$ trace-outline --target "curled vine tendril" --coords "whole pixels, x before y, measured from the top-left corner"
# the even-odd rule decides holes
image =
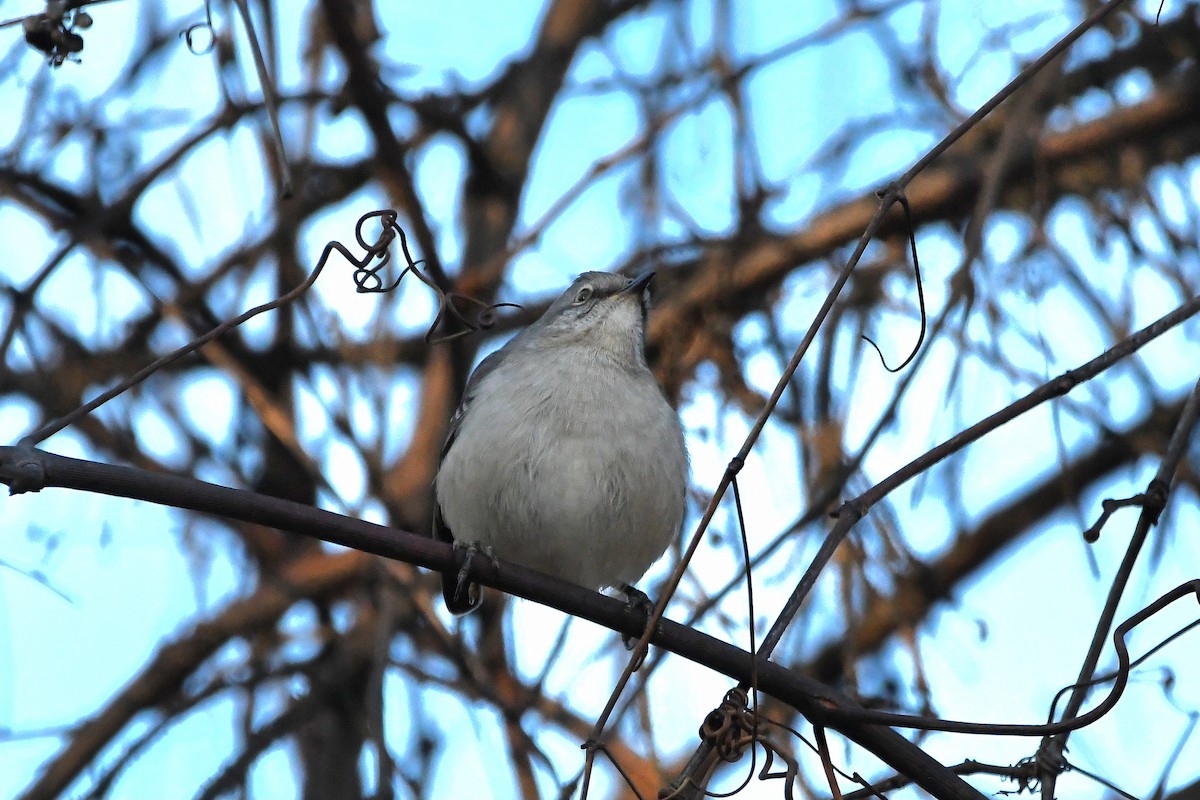
[[[375,254],[379,259],[372,264],[368,261],[357,266],[352,277],[359,293],[387,293],[397,288],[406,275],[411,274],[435,293],[438,301],[438,310],[430,327],[424,336],[426,344],[441,343],[494,327],[499,318],[497,312],[501,308],[522,308],[519,304],[505,302],[489,304],[465,295],[445,291],[418,269],[424,260],[414,259],[409,248],[406,234],[397,224],[395,211],[373,211],[360,219],[355,234],[360,246],[367,248],[362,235],[362,226],[367,220],[378,217],[383,224],[394,231],[405,261],[405,266],[393,281],[385,283],[378,273],[392,261],[390,249]],[[464,328],[438,337],[433,333],[448,319],[456,320]],[[477,309],[475,315],[469,315],[458,308],[461,303]]]
[[[915,358],[924,340],[927,329],[927,317],[916,241],[910,206],[906,196],[893,185],[877,193],[882,198],[895,191],[895,200],[900,204],[904,212],[913,264],[919,307],[920,329],[917,341],[909,354],[902,363],[893,368],[888,365],[882,352],[874,340],[864,334],[862,338],[874,348],[885,370],[894,373],[901,371]]]
[[[760,744],[765,753],[763,766],[757,775],[758,780],[784,779],[784,796],[790,800],[795,797],[795,783],[799,775],[799,764],[788,748],[774,741],[764,730],[772,725],[771,721],[757,716],[749,707],[749,694],[742,687],[735,687],[727,692],[719,706],[707,715],[699,730],[699,736],[709,749],[703,761],[692,764],[684,780],[674,783],[675,791],[660,797],[664,800],[683,794],[688,787],[706,787],[713,773],[721,763],[736,763],[748,749]],[[718,793],[705,790],[704,795],[711,798],[726,798],[741,792],[754,775],[748,775],[738,787],[729,792]],[[776,758],[783,762],[783,769],[774,769]]]
[[[216,34],[212,19],[210,3],[206,1],[204,5],[205,11],[205,21],[192,24],[180,33],[180,37],[184,39],[190,52],[195,55],[206,55],[214,49],[216,42]],[[207,32],[208,42],[202,46],[196,46],[194,38],[199,31]]]

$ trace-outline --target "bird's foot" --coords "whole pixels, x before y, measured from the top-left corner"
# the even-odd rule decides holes
[[[648,626],[650,618],[654,611],[654,605],[648,595],[629,584],[622,583],[617,587],[626,597],[627,602],[626,607],[627,613],[637,616],[639,627],[644,631]],[[622,640],[626,650],[633,650],[641,636],[636,637],[623,635]],[[639,669],[645,657],[645,652],[634,668]]]
[[[458,572],[454,598],[459,600],[466,593],[472,606],[477,602],[478,590],[477,586],[471,583],[469,579],[470,567],[474,558],[481,552],[491,560],[493,567],[498,566],[498,560],[491,546],[486,546],[477,541],[466,543],[455,539],[452,546],[457,550],[465,551],[462,565]]]

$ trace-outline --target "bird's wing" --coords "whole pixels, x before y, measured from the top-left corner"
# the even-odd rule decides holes
[[[503,347],[484,358],[472,373],[465,387],[462,398],[449,423],[447,434],[441,452],[440,460],[444,460],[454,443],[476,392],[485,377],[496,369],[503,361],[511,341]],[[481,600],[481,592],[477,583],[463,584],[458,573],[451,571],[443,573],[443,597],[448,610],[457,615],[467,614],[477,608]],[[435,491],[433,519],[433,539],[453,543],[453,533],[445,523]]]
[[[446,437],[440,455],[440,460],[444,460],[455,440],[475,394],[484,378],[498,367],[505,358],[508,345],[490,354],[482,360],[470,376],[464,389],[462,398],[449,423]]]

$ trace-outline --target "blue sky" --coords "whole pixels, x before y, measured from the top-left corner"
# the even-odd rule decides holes
[[[7,536],[0,537],[0,732],[0,797],[16,794],[61,745],[63,729],[93,713],[165,642],[247,590],[250,583],[220,526],[146,504],[56,490],[0,501]],[[1093,576],[1076,520],[1059,516],[978,580],[969,582],[917,634],[938,713],[957,720],[1040,721],[1050,695],[1073,680],[1107,583]],[[904,107],[874,39],[855,29],[763,67],[746,83],[762,174],[779,189],[768,219],[780,231],[797,230],[816,212],[882,183],[915,161],[949,126],[926,109]],[[967,328],[975,348],[955,402],[944,401],[953,354],[939,342],[893,429],[863,467],[877,481],[933,444],[1111,344],[1103,331],[1082,325],[1078,301],[1061,288],[1042,291],[1051,267],[1018,258],[1031,233],[1019,219],[1000,217],[987,228],[988,276],[1013,288],[1002,300],[1011,321],[1044,334],[1045,349],[1006,333],[1000,345],[1025,371],[1015,377],[987,360],[992,330],[978,317]],[[0,107],[19,109],[45,91],[62,109],[95,103],[109,124],[147,126],[132,162],[149,165],[204,122],[219,100],[213,59],[181,47],[144,76],[134,97],[104,99],[109,80],[130,63],[130,32],[149,17],[140,2],[97,5],[82,63],[50,72],[29,52],[0,84]],[[585,48],[546,127],[522,203],[518,235],[526,232],[600,160],[629,145],[645,121],[630,91],[608,86],[614,76],[646,77],[665,66],[686,69],[688,54],[662,44],[676,34],[656,5]],[[268,230],[272,208],[256,123],[198,148],[151,190],[135,215],[187,269],[203,274],[241,240]],[[537,4],[406,4],[401,15],[381,22],[397,91],[410,96],[448,86],[478,87],[528,48],[540,14]],[[647,219],[629,201],[638,170],[622,164],[592,183],[512,264],[501,299],[542,298],[583,270],[615,267],[645,233],[675,241],[686,233],[679,220]],[[939,60],[956,79],[953,101],[969,112],[1011,77],[1020,59],[1038,53],[1074,22],[1076,4],[944,3],[937,22]],[[703,101],[681,112],[663,141],[664,186],[698,232],[725,235],[733,222],[735,182],[728,107]],[[1146,792],[1161,765],[1187,717],[1169,708],[1149,666],[1111,717],[1072,740],[1072,754],[1136,794]],[[241,708],[222,699],[174,727],[127,771],[110,797],[188,797],[233,752]],[[485,774],[493,798],[516,796],[511,776],[486,755],[501,751],[499,719],[433,688],[415,689],[396,677],[389,693],[388,732],[398,754],[411,746],[411,715],[436,714],[480,747],[458,747],[437,772],[434,796],[462,796],[462,774]],[[112,261],[94,279],[89,260],[77,253],[38,294],[60,323],[101,345],[114,341],[160,289],[136,284]],[[170,466],[181,456],[163,404],[186,407],[202,436],[237,464],[231,386],[216,372],[176,385],[161,379],[146,396],[100,413],[127,416],[138,436]],[[960,462],[968,517],[982,518],[1015,481],[1056,467],[1049,406],[981,442]],[[1054,235],[1085,259],[1116,305],[1133,299],[1137,325],[1173,307],[1173,290],[1125,247],[1093,247],[1089,209],[1065,201],[1051,213]],[[803,511],[793,433],[773,421],[744,472],[751,543],[764,543]],[[343,336],[366,340],[382,327],[420,333],[432,318],[433,304],[419,288],[382,298],[356,295],[344,274],[323,276],[314,293]],[[651,711],[661,717],[653,746],[674,754],[692,745],[696,724],[729,685],[727,680],[671,657],[651,681]],[[300,388],[301,436],[345,505],[378,520],[379,506],[364,500],[362,465],[332,431],[322,406],[341,400],[346,385],[328,374]],[[744,415],[719,403],[713,374],[701,370],[682,407],[697,486],[712,488],[749,427]],[[449,137],[436,137],[413,155],[413,169],[444,263],[458,269],[463,152]],[[734,3],[731,54],[752,59],[823,27],[837,11],[835,3]],[[546,685],[586,717],[599,712],[614,671],[613,637],[577,623],[562,667]],[[0,268],[7,280],[22,287],[64,240],[0,198],[0,239],[15,243]],[[918,480],[891,498],[913,550],[928,557],[945,548],[955,530],[935,489]],[[838,381],[856,401],[844,416],[850,442],[866,434],[898,379],[861,355],[838,364]],[[367,141],[356,114],[305,116],[284,105],[285,139],[298,144],[310,122],[316,152],[332,160],[360,158]],[[1163,398],[1176,398],[1195,377],[1186,366],[1200,362],[1194,325],[1146,348],[1140,357]],[[1200,546],[1176,534],[1159,562],[1143,561],[1120,618],[1193,574]],[[911,125],[880,128],[846,160],[835,181],[813,173],[813,160],[841,125],[895,110]],[[961,252],[956,233],[933,227],[919,236],[929,305],[936,312]],[[1032,741],[931,736],[923,743],[936,758],[1009,762],[1032,753]],[[331,238],[349,239],[354,217],[387,202],[376,186],[329,210],[302,232],[310,258]],[[521,634],[520,669],[536,676],[551,640],[529,633],[558,630],[558,613],[519,601],[510,622]],[[1101,386],[1084,387],[1071,397],[1126,422],[1146,410],[1124,367]],[[809,271],[785,287],[786,335],[799,339],[831,278]],[[117,156],[71,140],[46,155],[39,169],[69,184],[88,180],[90,159]],[[736,574],[728,513],[716,520],[727,541],[702,550],[691,579],[711,589]],[[903,352],[916,334],[910,299],[901,285],[873,325],[888,330],[887,353]],[[290,752],[276,746],[251,773],[258,797],[294,796]],[[399,453],[413,422],[402,415],[418,387],[412,373],[390,375],[390,449]],[[581,764],[578,742],[544,725],[537,735],[565,779]],[[767,581],[799,567],[778,558],[756,576],[759,607],[770,617],[789,587]],[[1123,512],[1092,552],[1105,576],[1120,557],[1133,512]],[[27,403],[0,398],[0,442],[15,442],[33,423]],[[220,289],[231,315],[271,295],[268,283],[230,281]],[[686,32],[704,53],[715,34],[713,3],[691,3]],[[1016,19],[1029,21],[1008,52],[975,58],[986,33]],[[890,21],[903,45],[916,43],[922,5],[899,6]],[[307,4],[281,17],[281,53],[300,49]],[[1184,176],[1150,182],[1170,213],[1173,193],[1197,194],[1194,164]],[[1097,432],[1069,410],[1058,418],[1067,445],[1084,446]],[[1140,492],[1156,466],[1148,457],[1103,495]],[[749,362],[749,383],[769,392],[780,367],[762,353]],[[1173,692],[1180,709],[1200,708],[1200,683],[1181,673]],[[787,641],[809,647],[839,622],[817,617]],[[95,456],[70,430],[45,445],[64,456]],[[179,28],[201,17],[193,4],[164,3],[161,14]],[[285,95],[306,79],[295,58],[283,57],[278,77]],[[734,334],[749,351],[765,336],[763,320],[750,318]],[[1059,796],[1100,797],[1097,785],[1068,774]],[[290,621],[298,654],[313,646],[303,608]],[[0,148],[14,150],[20,112],[0,118]],[[1195,503],[1167,514],[1171,531],[1195,529]],[[1170,649],[1174,664],[1195,663],[1197,643],[1184,640]],[[686,106],[700,91],[686,83],[664,100],[667,108]],[[198,478],[230,483],[238,470],[217,462]],[[133,174],[116,172],[97,191],[115,197]],[[262,341],[273,322],[265,317],[246,326],[249,341]],[[744,797],[777,797],[779,785],[752,783]],[[0,29],[0,51],[20,47],[17,28]],[[1108,40],[1096,34],[1074,54],[1103,53]],[[341,68],[327,60],[321,83],[336,86]],[[14,17],[36,6],[5,1],[0,14]],[[151,121],[142,108],[169,109],[170,125]],[[354,413],[364,432],[377,423],[361,404]],[[1200,745],[1193,741],[1180,764],[1200,763]],[[911,664],[900,643],[880,656]],[[236,665],[241,654],[232,647],[213,666]],[[1081,517],[1092,517],[1098,496],[1081,499]],[[329,331],[301,328],[298,336],[325,341]],[[254,716],[266,721],[275,709],[267,697]],[[241,79],[252,97],[258,84],[247,67]],[[836,599],[837,583],[826,581],[818,597]],[[852,764],[866,775],[872,762],[856,752]],[[816,542],[788,551],[797,560]],[[158,341],[164,351],[186,337]]]

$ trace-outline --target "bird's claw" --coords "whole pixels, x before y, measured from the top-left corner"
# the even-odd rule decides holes
[[[489,558],[494,568],[498,567],[499,561],[494,552],[492,547],[483,545],[478,541],[467,543],[455,540],[452,546],[457,550],[461,550],[465,552],[462,564],[458,573],[454,597],[459,598],[463,596],[464,589],[470,592],[471,583],[469,579],[470,567],[475,556],[482,552]]]
[[[648,595],[629,584],[622,584],[618,587],[627,599],[626,609],[629,614],[637,614],[640,620],[638,625],[644,632],[654,611],[654,605]],[[627,650],[633,650],[640,638],[627,635],[622,635],[622,642]],[[646,654],[644,650],[638,661],[634,666],[634,670],[640,669]]]

